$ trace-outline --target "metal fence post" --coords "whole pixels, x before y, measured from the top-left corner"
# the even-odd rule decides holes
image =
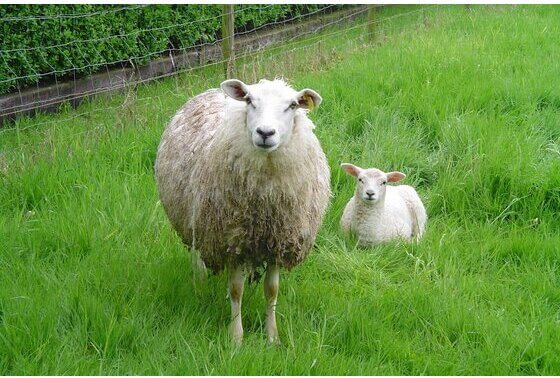
[[[234,39],[234,18],[233,5],[224,4],[222,14],[222,49],[224,64],[224,72],[227,80],[235,76],[235,62]]]

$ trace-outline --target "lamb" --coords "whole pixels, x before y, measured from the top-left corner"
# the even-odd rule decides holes
[[[275,313],[279,283],[279,268],[290,269],[304,261],[313,245],[330,198],[330,172],[325,155],[313,131],[314,125],[306,113],[318,106],[323,99],[312,89],[294,90],[283,81],[278,80],[261,80],[258,84],[248,85],[238,80],[226,80],[221,85],[221,90],[211,89],[191,99],[174,116],[165,130],[157,152],[155,172],[161,202],[172,225],[187,246],[201,255],[193,258],[198,267],[220,273],[225,268],[229,273],[229,291],[232,321],[230,329],[234,343],[240,344],[243,336],[241,306],[245,276],[258,269],[266,269],[264,292],[267,304],[265,325],[268,341],[274,343],[278,341]]]
[[[340,166],[349,174],[356,177],[358,181],[354,195],[345,207],[341,220],[341,227],[344,231],[356,233],[360,245],[373,245],[399,238],[410,241],[414,239],[419,240],[424,232],[427,219],[425,208],[415,189],[408,185],[390,186],[385,185],[391,182],[398,182],[405,178],[405,174],[398,172],[392,172],[386,173],[376,168],[364,169],[348,163],[344,163]]]

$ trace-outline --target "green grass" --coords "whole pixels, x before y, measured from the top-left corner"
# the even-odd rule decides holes
[[[158,199],[152,168],[162,129],[178,107],[192,95],[220,83],[220,68],[210,67],[139,88],[127,94],[93,101],[74,110],[22,120],[0,132],[0,372],[4,374],[423,374],[560,374],[560,70],[560,8],[556,6],[474,6],[470,12],[463,6],[440,6],[384,22],[376,43],[368,44],[361,28],[332,36],[319,45],[282,55],[261,54],[257,68],[249,64],[239,68],[241,78],[285,76],[297,87],[314,87],[325,100],[314,116],[317,132],[331,165],[334,197],[312,253],[301,266],[281,276],[278,318],[282,347],[267,347],[263,331],[264,302],[261,285],[247,288],[244,300],[245,342],[238,351],[230,345],[227,330],[229,311],[225,276],[211,276],[203,287],[192,285],[189,256],[170,227]],[[342,237],[338,224],[343,207],[352,194],[354,182],[338,168],[341,161],[404,171],[425,200],[429,217],[427,234],[419,245],[393,244],[372,248],[357,248],[353,240]],[[408,11],[410,6],[383,9],[380,18]]]

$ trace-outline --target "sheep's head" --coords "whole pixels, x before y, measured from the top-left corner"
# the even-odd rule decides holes
[[[253,145],[258,149],[269,152],[274,151],[283,144],[288,143],[291,137],[296,115],[304,109],[310,110],[318,106],[322,100],[319,94],[310,89],[304,89],[298,92],[291,88],[280,80],[269,81],[263,80],[253,85],[247,85],[239,80],[231,79],[223,82],[220,87],[224,93],[235,100],[246,102],[247,112],[246,124]]]
[[[384,199],[386,191],[386,184],[390,182],[397,182],[405,178],[406,175],[398,171],[386,173],[376,168],[364,169],[349,163],[344,163],[340,165],[347,173],[357,178],[358,181],[356,189],[356,195],[366,203],[372,203],[372,204]]]

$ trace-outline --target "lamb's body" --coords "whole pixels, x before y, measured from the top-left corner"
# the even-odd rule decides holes
[[[361,199],[352,197],[346,206],[341,221],[341,225],[344,231],[351,231],[355,233],[360,243],[365,245],[381,243],[398,238],[409,240],[420,237],[424,231],[426,219],[426,215],[424,207],[414,188],[407,185],[388,186],[386,190],[385,203],[379,203],[372,205],[362,203]]]
[[[358,179],[355,193],[346,206],[341,219],[341,227],[344,231],[355,233],[360,244],[365,245],[377,244],[395,239],[418,240],[423,234],[427,218],[425,209],[415,189],[408,185],[392,186],[386,184],[390,182],[398,182],[406,176],[400,172],[392,172],[386,173],[375,168],[363,169],[352,164],[345,163],[341,166],[346,172]]]
[[[199,250],[206,266],[217,272],[228,266],[244,265],[250,268],[260,267],[268,263],[290,268],[304,260],[313,244],[329,199],[329,171],[326,159],[312,130],[313,125],[302,110],[298,110],[290,143],[270,154],[256,150],[248,141],[245,125],[246,112],[244,103],[227,98],[220,90],[210,90],[192,99],[174,117],[165,132],[158,150],[156,173],[162,204],[174,227],[187,245]]]

